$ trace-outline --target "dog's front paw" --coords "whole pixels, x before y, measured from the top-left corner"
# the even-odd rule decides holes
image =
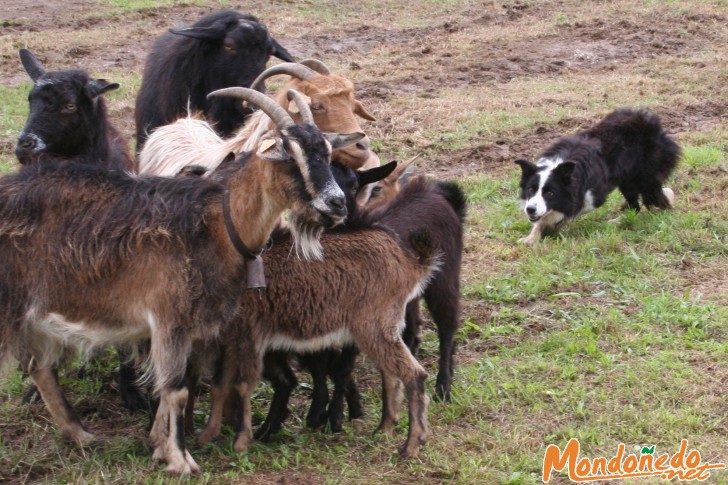
[[[517,243],[527,245],[531,246],[534,245],[538,243],[540,239],[540,236],[538,236],[531,234],[531,235],[519,239]]]

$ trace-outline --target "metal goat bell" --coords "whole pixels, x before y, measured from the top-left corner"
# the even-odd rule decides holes
[[[246,278],[247,284],[247,288],[252,289],[258,288],[258,289],[267,287],[265,278],[263,261],[260,255],[258,255],[251,259],[245,259]]]

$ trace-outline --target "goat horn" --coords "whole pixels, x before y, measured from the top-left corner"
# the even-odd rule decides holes
[[[304,124],[315,125],[314,118],[311,110],[307,102],[303,96],[299,92],[294,89],[289,89],[287,93],[288,100],[295,102],[299,110]]]
[[[307,80],[314,76],[319,75],[316,71],[304,65],[296,63],[282,63],[269,68],[259,75],[253,82],[249,88],[260,91],[263,86],[266,79],[275,75],[286,74],[302,80]]]
[[[279,129],[285,129],[295,124],[293,120],[287,112],[275,101],[262,93],[252,89],[240,87],[230,87],[211,92],[207,96],[208,99],[212,97],[226,97],[239,98],[257,106],[271,118]]]
[[[300,64],[304,65],[323,75],[330,75],[331,72],[327,65],[321,61],[317,59],[307,59],[300,61]]]

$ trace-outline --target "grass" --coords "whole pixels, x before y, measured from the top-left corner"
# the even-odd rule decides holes
[[[245,454],[231,451],[232,430],[226,428],[223,440],[199,449],[189,437],[190,450],[205,471],[194,483],[295,481],[312,482],[538,483],[545,446],[579,438],[584,457],[611,456],[622,442],[632,451],[646,444],[673,453],[685,437],[709,462],[728,461],[724,383],[728,380],[728,283],[724,274],[728,263],[728,125],[725,120],[725,42],[725,0],[656,2],[627,0],[594,3],[515,1],[500,2],[366,2],[357,6],[321,0],[288,6],[254,1],[250,7],[282,41],[346,71],[352,59],[361,67],[351,73],[368,94],[363,100],[379,119],[365,126],[383,160],[423,153],[420,171],[456,174],[469,199],[462,284],[463,326],[457,334],[458,352],[452,404],[430,403],[431,439],[417,460],[400,461],[395,451],[407,432],[404,417],[395,438],[371,436],[379,417],[379,378],[366,359],[357,370],[367,413],[363,423],[346,425],[343,434],[333,435],[307,430],[304,424],[309,387],[304,375],[284,430],[271,444],[254,444]],[[658,112],[684,148],[681,164],[668,184],[678,196],[675,211],[620,213],[621,199],[615,192],[601,208],[583,216],[533,249],[515,244],[531,227],[516,205],[518,170],[511,162],[517,157],[532,157],[555,137],[578,130],[618,105],[643,105]],[[97,447],[82,451],[65,443],[42,404],[20,405],[28,380],[12,369],[0,383],[0,479],[15,482],[167,482],[163,469],[151,462],[146,415],[132,415],[121,408],[112,380],[116,360],[108,358],[65,371],[62,382],[81,417],[103,441]],[[534,49],[545,57],[571,43],[626,48],[619,40],[587,37],[596,31],[616,29],[638,26],[624,35],[653,36],[629,40],[630,55],[595,65],[576,65],[558,71],[516,72],[510,78],[486,77],[495,71],[476,71],[472,64],[525,56]],[[49,54],[76,46],[110,49],[109,29],[125,34],[113,42],[148,45],[155,16],[140,18],[137,14],[160,4],[103,0],[94,16],[118,15],[118,23],[86,26],[43,39],[40,48]],[[0,171],[13,170],[12,146],[25,120],[28,83],[0,85]],[[111,114],[127,135],[132,134],[134,97],[140,83],[140,65],[101,69],[92,65],[94,74],[122,83],[122,88],[108,96]],[[18,45],[40,41],[42,32],[1,33],[0,58],[13,58]],[[427,327],[419,356],[432,376],[436,371],[438,335]],[[169,2],[155,15],[177,17],[220,2]],[[254,401],[256,419],[263,419],[272,391],[262,384]],[[195,417],[198,427],[204,424],[207,402],[204,397]],[[728,472],[712,473],[713,483],[728,483]],[[525,69],[541,61],[533,56],[518,66]],[[81,63],[51,57],[54,66]],[[387,42],[366,43],[376,33]],[[298,33],[304,20],[310,32]],[[650,43],[669,45],[661,51]],[[563,473],[554,482],[567,482]]]

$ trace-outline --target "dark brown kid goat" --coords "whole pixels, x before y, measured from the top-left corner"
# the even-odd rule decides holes
[[[258,92],[247,90],[237,93],[266,111],[278,125],[254,152],[222,165],[210,179],[139,177],[69,161],[35,164],[0,179],[0,254],[4,255],[0,272],[0,362],[11,356],[23,360],[30,354],[29,372],[50,412],[67,438],[84,446],[94,439],[77,418],[61,391],[55,370],[69,350],[78,349],[85,353],[109,344],[131,344],[150,339],[149,375],[161,400],[150,435],[155,459],[165,459],[169,472],[186,475],[200,470],[184,446],[184,410],[188,393],[185,381],[186,367],[196,353],[202,353],[238,316],[239,292],[248,270],[245,261],[255,257],[265,245],[282,211],[292,209],[292,231],[316,234],[310,227],[335,226],[347,215],[343,195],[333,179],[329,166],[332,147],[355,142],[364,135],[331,136],[329,142],[314,125],[298,125],[276,104]],[[318,239],[298,237],[295,244],[318,245]],[[315,248],[306,254],[321,254]]]
[[[390,228],[403,238],[412,233],[426,228],[442,252],[439,269],[424,288],[423,296],[438,330],[440,351],[438,376],[436,382],[436,395],[441,399],[449,401],[454,369],[454,334],[460,326],[460,276],[463,246],[463,226],[466,210],[466,201],[463,192],[455,183],[430,181],[422,177],[410,177],[390,202],[362,215],[358,214],[354,199],[365,187],[360,173],[334,165],[331,170],[346,196],[350,214],[347,225],[354,224],[362,217],[366,220]],[[306,424],[314,428],[322,426],[328,421],[333,432],[341,430],[343,419],[343,399],[348,401],[350,418],[359,418],[362,414],[358,390],[351,376],[358,349],[352,346],[345,346],[340,349],[331,349],[297,356],[303,367],[311,372],[313,379],[313,397]],[[266,354],[265,375],[272,384],[275,391],[268,416],[256,433],[256,438],[265,441],[280,428],[288,413],[287,406],[290,394],[296,385],[296,378],[288,363],[288,355],[282,351]],[[420,296],[408,303],[406,311],[406,325],[402,339],[414,353],[419,343],[419,332],[423,323],[420,313]],[[334,383],[334,392],[329,402],[326,380],[328,375]],[[387,184],[392,185],[391,177],[404,175],[400,165],[387,179]]]
[[[265,350],[288,350],[308,352],[354,342],[382,370],[384,413],[378,429],[391,434],[397,421],[403,383],[408,397],[410,424],[409,435],[401,451],[406,456],[414,456],[428,435],[427,414],[427,397],[424,384],[426,373],[402,341],[405,305],[417,296],[436,270],[439,252],[426,230],[412,232],[400,238],[384,226],[365,223],[359,226],[325,232],[321,237],[326,256],[325,260],[304,265],[288,256],[289,237],[283,234],[274,239],[272,249],[265,255],[268,287],[260,294],[243,291],[240,305],[247,310],[221,339],[222,353],[213,383],[210,419],[200,438],[201,445],[220,435],[224,403],[229,391],[235,388],[242,402],[234,447],[238,451],[245,449],[253,436],[250,399],[262,371]]]

